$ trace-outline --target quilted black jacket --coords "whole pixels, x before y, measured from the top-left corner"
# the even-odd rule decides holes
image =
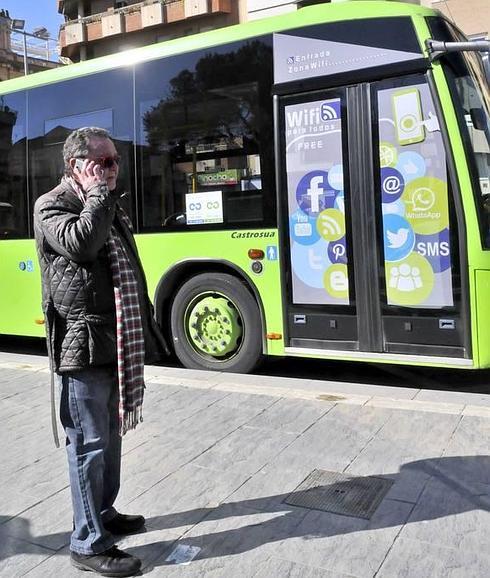
[[[154,361],[169,351],[153,318],[153,309],[148,297],[146,283],[132,233],[119,216],[122,210],[117,203],[117,197],[110,194],[106,187],[94,188],[88,194],[84,206],[68,183],[63,181],[57,187],[37,200],[34,209],[34,227],[42,278],[43,302],[49,351],[54,370],[60,373],[79,370],[87,367],[116,363],[116,345],[115,312],[113,285],[106,243],[113,221],[120,234],[140,287],[140,304],[145,340],[146,362]]]

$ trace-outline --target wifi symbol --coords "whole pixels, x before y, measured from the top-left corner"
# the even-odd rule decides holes
[[[335,108],[325,103],[321,105],[321,117],[323,121],[333,120],[338,118],[337,112]]]
[[[320,223],[321,233],[324,238],[329,238],[332,240],[339,238],[342,234],[342,230],[338,222],[332,217],[324,214],[320,216]]]

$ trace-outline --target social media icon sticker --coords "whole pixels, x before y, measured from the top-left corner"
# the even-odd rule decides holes
[[[291,239],[303,245],[311,245],[317,242],[320,238],[316,225],[316,219],[310,215],[308,215],[299,209],[290,216],[289,222]]]
[[[310,287],[319,289],[324,287],[323,280],[323,276],[326,269],[331,263],[328,258],[325,241],[321,240],[312,245],[302,245],[298,243],[293,243],[291,249],[291,261],[293,272],[301,282]]]
[[[404,191],[405,183],[404,179],[401,173],[395,169],[390,167],[381,169],[381,178],[382,200],[383,203],[390,203],[399,199],[402,195]]]
[[[325,289],[329,295],[337,299],[341,300],[347,305],[349,301],[349,295],[348,272],[347,265],[338,263],[330,266],[324,273],[324,285]]]
[[[437,273],[448,270],[451,266],[450,241],[450,234],[447,228],[440,232],[432,235],[416,235],[414,250],[426,258],[429,262],[434,272]]]
[[[405,183],[407,183],[415,179],[423,177],[425,174],[427,169],[425,160],[421,155],[414,151],[408,151],[399,155],[399,156],[396,168],[403,176]]]
[[[310,237],[312,236],[312,227],[311,223],[307,222],[305,223],[295,223],[294,228],[295,236],[299,238]]]
[[[340,119],[341,115],[341,104],[340,99],[335,99],[326,101],[321,104],[320,111],[321,120],[325,122]]]
[[[317,221],[317,229],[321,237],[327,241],[336,241],[345,236],[345,218],[343,213],[337,209],[326,209],[319,214]]]
[[[409,255],[413,248],[415,243],[415,235],[411,226],[406,219],[396,214],[388,214],[383,216],[384,250],[385,261],[398,261]]]
[[[330,260],[333,264],[340,263],[347,264],[347,258],[346,241],[345,236],[337,241],[330,242],[328,246],[328,256]]]
[[[343,166],[339,164],[331,167],[328,172],[328,182],[331,188],[336,189],[334,190],[340,191],[344,189],[343,174]]]
[[[416,306],[422,304],[431,294],[434,287],[435,277],[431,266],[427,259],[415,251],[403,260],[396,263],[385,263],[388,304],[392,305],[411,306]]]
[[[398,157],[397,150],[395,146],[388,142],[382,141],[379,148],[380,160],[380,167],[395,167],[397,163]]]
[[[432,177],[423,177],[414,180],[408,183],[403,194],[402,199],[406,207],[405,216],[416,234],[427,235],[431,235],[439,232],[449,227],[449,217],[447,183],[439,179]]]
[[[296,191],[296,198],[298,206],[304,213],[315,216],[325,209],[333,206],[335,198],[337,192],[330,187],[328,183],[328,172],[316,170],[308,173],[302,177],[298,184]]]

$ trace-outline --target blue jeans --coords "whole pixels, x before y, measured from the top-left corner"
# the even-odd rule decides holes
[[[113,518],[117,513],[113,506],[120,486],[121,442],[119,431],[118,408],[119,396],[117,374],[117,369],[109,367],[94,367],[58,376],[61,386],[60,416],[66,435],[66,443],[74,518],[73,519],[74,530],[71,537],[70,550],[80,554],[96,554],[106,551],[114,545],[114,538],[102,525]]]

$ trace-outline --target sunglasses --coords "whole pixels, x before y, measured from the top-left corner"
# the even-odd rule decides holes
[[[91,159],[95,164],[99,165],[105,169],[112,169],[115,165],[119,166],[121,159],[122,158],[118,155],[117,155],[113,157],[100,157],[95,159]],[[86,157],[77,157],[83,160]]]
[[[105,169],[111,169],[115,166],[113,165],[117,165],[119,166],[121,159],[122,158],[118,155],[117,155],[113,157],[102,157],[95,159],[95,163],[99,165]]]

